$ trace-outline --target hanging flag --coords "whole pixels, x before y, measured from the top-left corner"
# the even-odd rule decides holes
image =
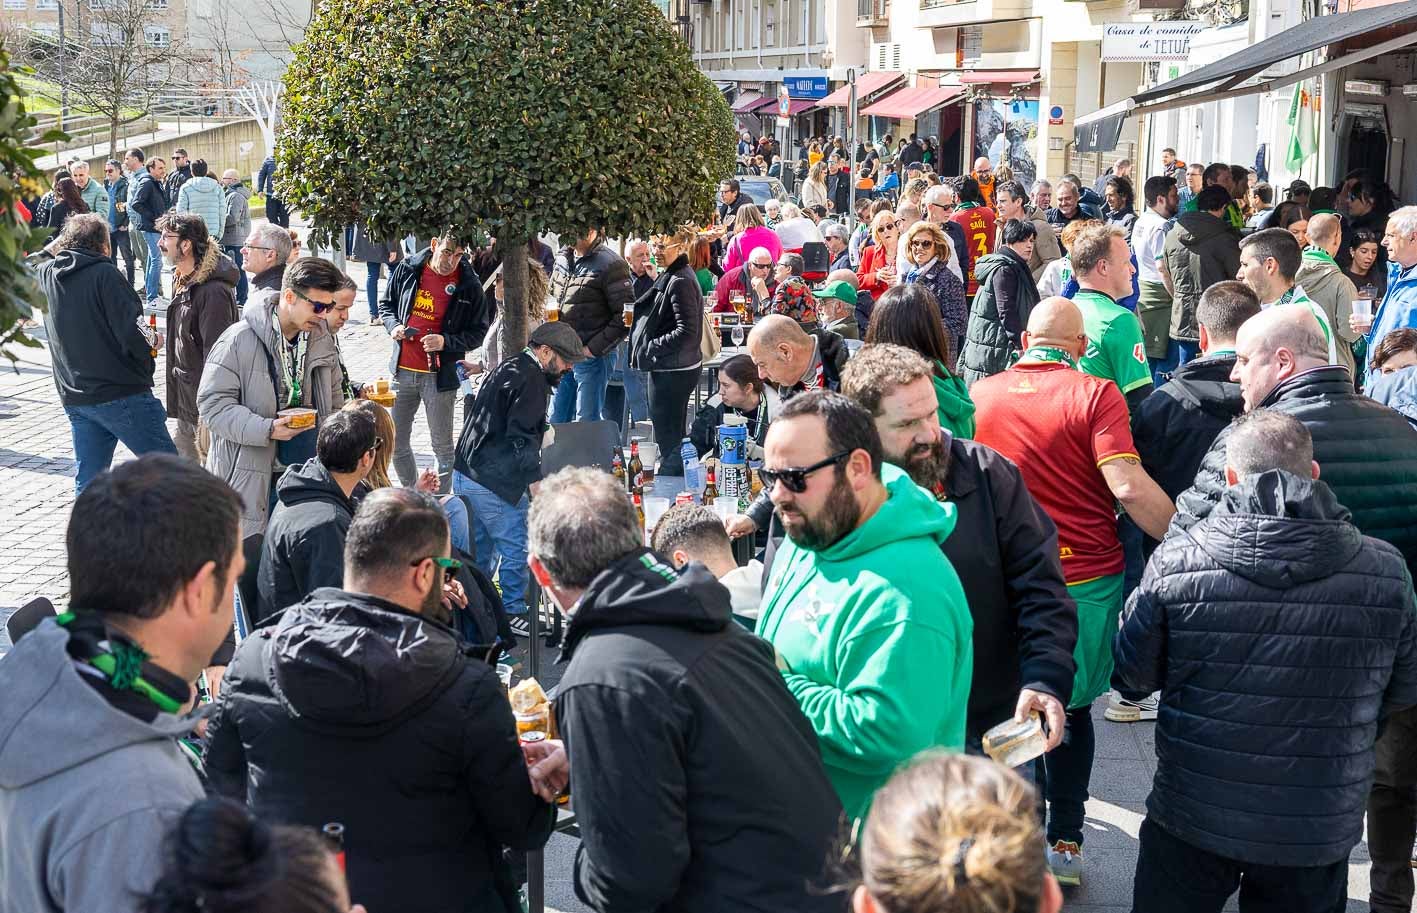
[[[1297,172],[1307,158],[1317,151],[1318,129],[1317,100],[1310,90],[1308,80],[1296,83],[1287,122],[1291,130],[1286,159],[1286,163],[1290,171]]]

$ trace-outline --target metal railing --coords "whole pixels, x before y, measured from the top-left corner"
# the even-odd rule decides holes
[[[158,103],[146,105],[142,115],[135,119],[120,118],[118,134],[120,140],[129,140],[149,134],[156,138],[157,133],[174,126],[178,137],[251,116],[236,103],[234,92],[219,91],[214,93],[175,93],[167,95]],[[49,143],[56,155],[65,151],[102,145],[108,140],[111,127],[108,115],[87,113],[72,105],[63,112],[48,112],[35,115],[37,123],[27,138],[27,144],[38,145],[39,137],[53,129],[60,129],[69,135],[67,139]]]
[[[889,20],[889,0],[857,0],[857,17],[858,23],[868,22],[873,23],[882,23]]]

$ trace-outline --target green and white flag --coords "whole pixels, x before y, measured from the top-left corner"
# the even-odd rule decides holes
[[[1318,143],[1318,118],[1317,114],[1318,100],[1310,90],[1308,80],[1303,80],[1295,85],[1289,114],[1286,120],[1291,132],[1287,150],[1286,163],[1290,171],[1298,172],[1305,160],[1317,151]]]

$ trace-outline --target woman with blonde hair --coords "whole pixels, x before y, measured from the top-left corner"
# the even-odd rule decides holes
[[[874,243],[862,252],[860,268],[858,272],[858,290],[869,292],[877,300],[895,283],[897,277],[894,264],[899,241],[899,229],[895,213],[887,209],[876,214],[871,220],[871,237]]]
[[[800,194],[801,207],[805,210],[817,205],[827,206],[830,196],[826,182],[827,165],[825,161],[819,161],[812,165],[807,178],[801,187]]]
[[[852,897],[852,913],[1058,913],[1062,908],[1062,891],[1047,868],[1034,791],[1013,772],[985,758],[932,752],[920,756],[894,775],[874,796],[871,810],[861,826],[855,861],[860,876]]]
[[[775,262],[782,252],[782,244],[776,232],[766,226],[760,209],[754,204],[748,203],[739,208],[735,217],[733,236],[727,247],[724,265],[725,272],[729,272],[742,266],[747,260],[752,250],[758,247],[763,247],[769,250]]]
[[[951,355],[957,355],[967,327],[968,313],[963,282],[948,268],[953,256],[952,247],[945,233],[936,223],[920,220],[907,229],[905,235],[907,258],[912,265],[903,280],[908,284],[919,284],[929,290],[936,301],[951,345]]]

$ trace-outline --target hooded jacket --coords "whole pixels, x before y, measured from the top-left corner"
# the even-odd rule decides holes
[[[1375,738],[1383,717],[1417,703],[1417,637],[1412,578],[1392,545],[1361,535],[1328,486],[1277,469],[1247,477],[1228,491],[1206,520],[1166,540],[1153,555],[1115,639],[1115,685],[1129,692],[1161,691],[1156,733],[1157,768],[1146,816],[1175,837],[1227,859],[1269,866],[1322,866],[1344,861],[1362,836],[1365,805],[1373,782]]]
[[[1322,476],[1341,505],[1351,512],[1353,524],[1363,533],[1388,542],[1400,549],[1411,567],[1417,567],[1417,430],[1399,413],[1353,391],[1351,377],[1342,366],[1322,366],[1293,375],[1277,385],[1259,405],[1296,418],[1308,428],[1313,439],[1314,459],[1320,464]],[[1217,436],[1204,458],[1193,485],[1177,498],[1177,512],[1166,539],[1206,518],[1223,496],[1228,427]]]
[[[938,364],[938,371],[945,373],[946,377],[940,377],[938,373],[932,373],[931,377],[937,400],[937,414],[941,427],[957,437],[964,438],[972,438],[975,433],[975,408],[963,380],[950,372],[943,364]]]
[[[109,258],[85,250],[61,250],[54,259],[39,265],[34,273],[49,305],[43,315],[56,386],[62,403],[67,406],[96,405],[151,391],[155,364],[152,348],[137,325],[142,318],[142,303]]]
[[[635,302],[628,263],[601,240],[596,242],[583,257],[576,258],[574,247],[565,247],[556,259],[551,279],[552,296],[561,304],[561,318],[576,330],[582,342],[596,358],[612,350],[629,333],[622,320],[624,305]]]
[[[206,469],[226,481],[243,500],[242,538],[266,531],[270,487],[278,444],[269,437],[278,408],[278,387],[273,320],[277,294],[268,292],[251,296],[240,320],[222,334],[209,354],[197,396],[198,412],[212,437]],[[344,405],[337,348],[323,321],[310,334],[302,384],[302,405],[317,409],[317,423]]]
[[[1143,400],[1134,412],[1132,420],[1133,440],[1147,473],[1173,501],[1192,484],[1206,454],[1219,433],[1245,410],[1239,384],[1229,380],[1236,362],[1234,351],[1227,351],[1204,355],[1177,368],[1169,381]]]
[[[272,512],[265,535],[258,576],[260,599],[254,621],[260,621],[300,601],[316,589],[342,585],[344,543],[356,507],[317,457],[300,466],[290,466],[277,484],[277,503]]]
[[[245,243],[252,226],[249,208],[250,190],[243,183],[237,183],[225,189],[225,207],[224,228],[221,237],[221,245],[226,248],[239,247]]]
[[[541,366],[530,352],[524,350],[500,362],[487,377],[469,407],[465,408],[464,425],[457,443],[455,469],[512,505],[518,504],[527,493],[529,486],[542,478],[540,448],[547,426],[547,400],[553,390]]]
[[[1300,267],[1295,280],[1310,300],[1324,311],[1330,330],[1336,338],[1332,343],[1337,362],[1347,368],[1352,376],[1356,376],[1356,365],[1351,344],[1360,337],[1349,326],[1353,300],[1358,298],[1358,289],[1326,251],[1310,247],[1304,251]]]
[[[591,582],[568,621],[563,659],[570,658],[556,698],[556,717],[566,744],[581,835],[574,873],[576,895],[593,909],[605,911],[825,911],[843,909],[842,896],[819,896],[809,885],[822,886],[823,862],[837,832],[841,809],[823,768],[812,730],[778,674],[771,647],[731,621],[729,592],[696,562],[678,573],[646,549],[617,560]]]
[[[167,413],[170,417],[196,424],[198,419],[197,394],[207,356],[222,333],[241,318],[235,300],[235,289],[240,274],[233,262],[223,254],[217,244],[211,243],[188,280],[176,282],[167,315],[166,353]]]
[[[1065,586],[1054,523],[1031,496],[1016,465],[989,447],[956,438],[945,438],[948,465],[943,499],[955,507],[957,524],[941,548],[960,578],[973,623],[973,674],[969,692],[967,728],[972,741],[993,726],[1012,717],[1021,687],[1052,694],[1067,707],[1076,670],[1077,609]]]
[[[1388,279],[1386,293],[1374,311],[1374,321],[1367,337],[1368,351],[1372,352],[1387,334],[1396,329],[1411,328],[1417,329],[1417,265],[1405,269],[1396,261],[1389,261],[1388,265]]]
[[[1240,260],[1238,232],[1222,219],[1205,212],[1182,212],[1168,232],[1163,247],[1163,257],[1174,287],[1170,334],[1172,339],[1194,342],[1199,340],[1199,326],[1196,319],[1196,308],[1205,289],[1218,282],[1233,279],[1237,275]]]
[[[193,212],[201,216],[212,239],[218,240],[223,237],[225,229],[225,192],[217,180],[208,175],[193,177],[182,183],[176,197],[175,207],[178,212]]]
[[[1021,337],[1032,309],[1040,300],[1037,284],[1024,260],[1010,248],[1000,244],[996,253],[980,258],[976,267],[979,289],[972,302],[966,333],[957,364],[958,372],[968,387],[981,378],[1002,372],[1009,366],[1011,354],[1022,351]]]
[[[436,385],[439,392],[455,391],[460,384],[455,365],[467,354],[482,345],[491,323],[493,307],[483,292],[481,280],[466,255],[458,261],[455,287],[443,318],[442,333],[445,340],[439,363]],[[425,268],[429,266],[432,256],[431,248],[426,248],[411,257],[400,261],[393,269],[378,307],[379,319],[390,334],[398,327],[407,325]],[[396,376],[402,343],[393,340],[389,368],[391,375]]]
[[[0,910],[30,913],[97,911],[135,913],[163,869],[163,838],[187,806],[205,796],[201,782],[176,740],[190,734],[201,718],[160,713],[149,724],[115,707],[83,680],[66,649],[71,634],[50,619],[23,637],[0,663],[0,838]]]
[[[164,191],[146,168],[140,167],[137,171],[130,175],[127,201],[131,227],[136,230],[150,232],[156,231],[156,222],[169,208]]]
[[[212,791],[246,802],[265,820],[317,828],[332,820],[344,824],[350,893],[372,910],[430,913],[465,910],[511,913],[517,910],[515,887],[502,859],[502,845],[525,851],[543,846],[550,833],[555,811],[533,794],[518,742],[511,707],[492,668],[465,656],[452,629],[375,596],[324,588],[257,628],[238,648],[226,675],[217,711],[209,727],[204,757]]]
[[[972,621],[959,578],[940,548],[957,524],[955,505],[938,503],[897,467],[885,463],[880,474],[888,495],[875,514],[835,543],[817,552],[806,549],[787,538],[777,552],[764,593],[757,631],[776,647],[787,685],[816,731],[827,771],[849,817],[865,817],[874,793],[904,761],[929,748],[963,749],[968,697],[973,668]]]

